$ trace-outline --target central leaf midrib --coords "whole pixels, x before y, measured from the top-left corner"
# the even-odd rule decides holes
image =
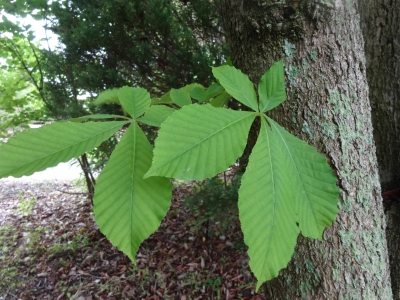
[[[272,178],[273,196],[274,201],[273,208],[272,216],[273,220],[273,225],[271,226],[271,232],[275,232],[272,229],[276,224],[275,214],[276,206],[276,196],[274,175],[273,168],[274,170],[273,163],[271,153],[270,141],[268,135],[267,129],[266,126],[268,126],[264,123],[266,123],[265,119],[262,119],[262,127],[265,127],[266,140],[268,147],[269,157],[271,169]],[[267,259],[263,259],[263,268],[264,270],[268,269],[266,267]],[[273,234],[270,234],[269,239],[268,237],[268,241],[269,243],[272,239]],[[268,253],[270,252],[269,250]]]
[[[131,129],[133,130],[133,141],[132,162],[132,166],[131,171],[132,169],[131,177],[131,181],[132,187],[130,193],[130,209],[129,213],[130,225],[130,232],[131,240],[130,247],[131,247],[130,251],[132,252],[133,246],[134,237],[133,218],[133,197],[134,187],[133,189],[134,184],[134,180],[135,162],[137,148],[136,133],[136,129],[137,124],[130,124],[135,128]],[[132,253],[133,258],[135,254],[136,253]]]

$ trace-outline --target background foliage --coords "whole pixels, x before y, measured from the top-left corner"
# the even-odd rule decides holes
[[[22,121],[47,118],[62,120],[98,113],[123,114],[119,105],[111,103],[98,106],[91,105],[93,99],[102,91],[127,85],[145,87],[155,98],[173,88],[178,88],[194,81],[207,86],[212,80],[210,65],[219,65],[226,60],[227,50],[216,8],[218,2],[202,1],[153,0],[89,1],[75,0],[71,1],[19,0],[12,2],[4,0],[0,2],[0,9],[11,15],[23,17],[30,15],[35,19],[44,21],[47,31],[58,36],[59,44],[55,47],[43,42],[39,50],[28,49],[20,56],[22,60],[13,62],[13,68],[19,68],[22,72],[26,83],[32,87],[31,94],[43,102],[46,112],[25,116],[20,112],[16,115],[9,112],[3,116],[2,127],[7,128]],[[119,138],[113,137],[79,159],[87,179],[89,191],[93,190],[94,180],[90,180],[91,172],[99,172],[108,160]],[[15,36],[34,38],[31,29],[3,19],[0,25],[8,32]],[[36,56],[33,76],[27,76],[31,69],[24,69],[22,65],[31,60],[34,52]],[[149,127],[144,129],[147,136],[155,136],[155,130]],[[30,100],[25,96],[24,101]]]
[[[195,222],[193,225],[198,231],[203,225],[205,228],[204,236],[207,238],[211,238],[215,236],[214,227],[210,222],[217,224],[217,229],[220,234],[224,234],[237,225],[238,217],[238,192],[240,184],[241,175],[239,174],[233,173],[233,177],[229,177],[224,173],[218,176],[212,177],[196,183],[195,184],[190,194],[185,197],[185,204],[191,213],[196,217]]]
[[[32,34],[24,34],[24,28],[20,28],[3,16],[3,22],[0,23],[0,136],[6,137],[8,134],[7,129],[11,129],[27,123],[33,120],[37,120],[45,119],[47,114],[41,92],[43,84],[43,73],[40,64],[41,55],[38,46],[34,43]]]

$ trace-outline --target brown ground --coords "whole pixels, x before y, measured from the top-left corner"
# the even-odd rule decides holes
[[[133,265],[126,256],[113,247],[99,231],[93,220],[91,205],[84,194],[70,194],[82,193],[82,189],[69,182],[47,182],[37,183],[0,181],[0,300],[19,299],[73,299],[77,300],[102,299],[265,299],[263,295],[253,292],[256,282],[248,267],[248,260],[237,223],[225,236],[218,233],[218,227],[214,226],[215,238],[204,239],[204,227],[196,230],[191,225],[194,219],[181,204],[188,187],[175,188],[171,209],[158,230],[142,244],[137,255],[137,266]]]

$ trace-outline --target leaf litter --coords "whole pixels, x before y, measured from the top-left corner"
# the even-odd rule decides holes
[[[175,299],[183,300],[196,299],[265,299],[261,293],[255,293],[256,281],[249,269],[247,256],[238,221],[227,234],[219,235],[217,224],[212,224],[214,237],[205,237],[206,228],[193,229],[194,218],[183,205],[184,197],[191,191],[191,185],[180,185],[174,188],[171,208],[157,231],[142,243],[137,255],[136,266],[121,252],[116,249],[100,232],[93,218],[92,206],[85,193],[83,186],[71,181],[24,182],[12,181],[0,181],[0,300],[17,299],[72,299],[79,300],[102,299]]]

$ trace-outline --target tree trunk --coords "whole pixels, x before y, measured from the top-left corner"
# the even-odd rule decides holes
[[[95,185],[96,181],[94,177],[93,173],[90,167],[90,164],[87,157],[86,153],[84,153],[78,160],[84,175],[88,191],[88,199],[90,199],[92,206],[93,204],[93,200],[95,189]]]
[[[400,79],[400,7],[398,1],[380,0],[364,0],[360,1],[361,22],[365,40],[365,45],[367,76],[370,92],[369,96],[372,109],[372,118],[381,186],[383,192],[387,222],[386,234],[388,245],[391,276],[392,287],[394,299],[400,299],[400,211],[399,203],[400,199]]]
[[[281,271],[279,277],[266,283],[267,299],[392,299],[391,293],[386,242],[384,231],[384,218],[372,130],[364,51],[358,13],[354,2],[341,0],[316,1],[285,1],[221,0],[220,10],[231,51],[233,64],[247,74],[253,82],[257,83],[265,71],[277,60],[284,59],[285,64],[287,100],[271,113],[272,117],[291,132],[315,146],[320,153],[324,153],[336,172],[339,179],[338,184],[341,189],[340,211],[334,224],[324,232],[323,242],[299,237],[296,252],[287,268]]]
[[[386,234],[388,246],[391,280],[393,296],[394,300],[400,300],[400,255],[399,251],[400,247],[400,199],[398,198],[396,199],[391,199],[387,206],[385,214],[387,219],[387,223]]]
[[[383,192],[400,188],[400,113],[400,2],[389,0],[364,0],[360,1],[362,28],[365,38],[365,48],[367,72],[367,76],[370,92],[369,96],[372,110],[372,120],[374,128],[374,137],[376,145],[380,179]]]

